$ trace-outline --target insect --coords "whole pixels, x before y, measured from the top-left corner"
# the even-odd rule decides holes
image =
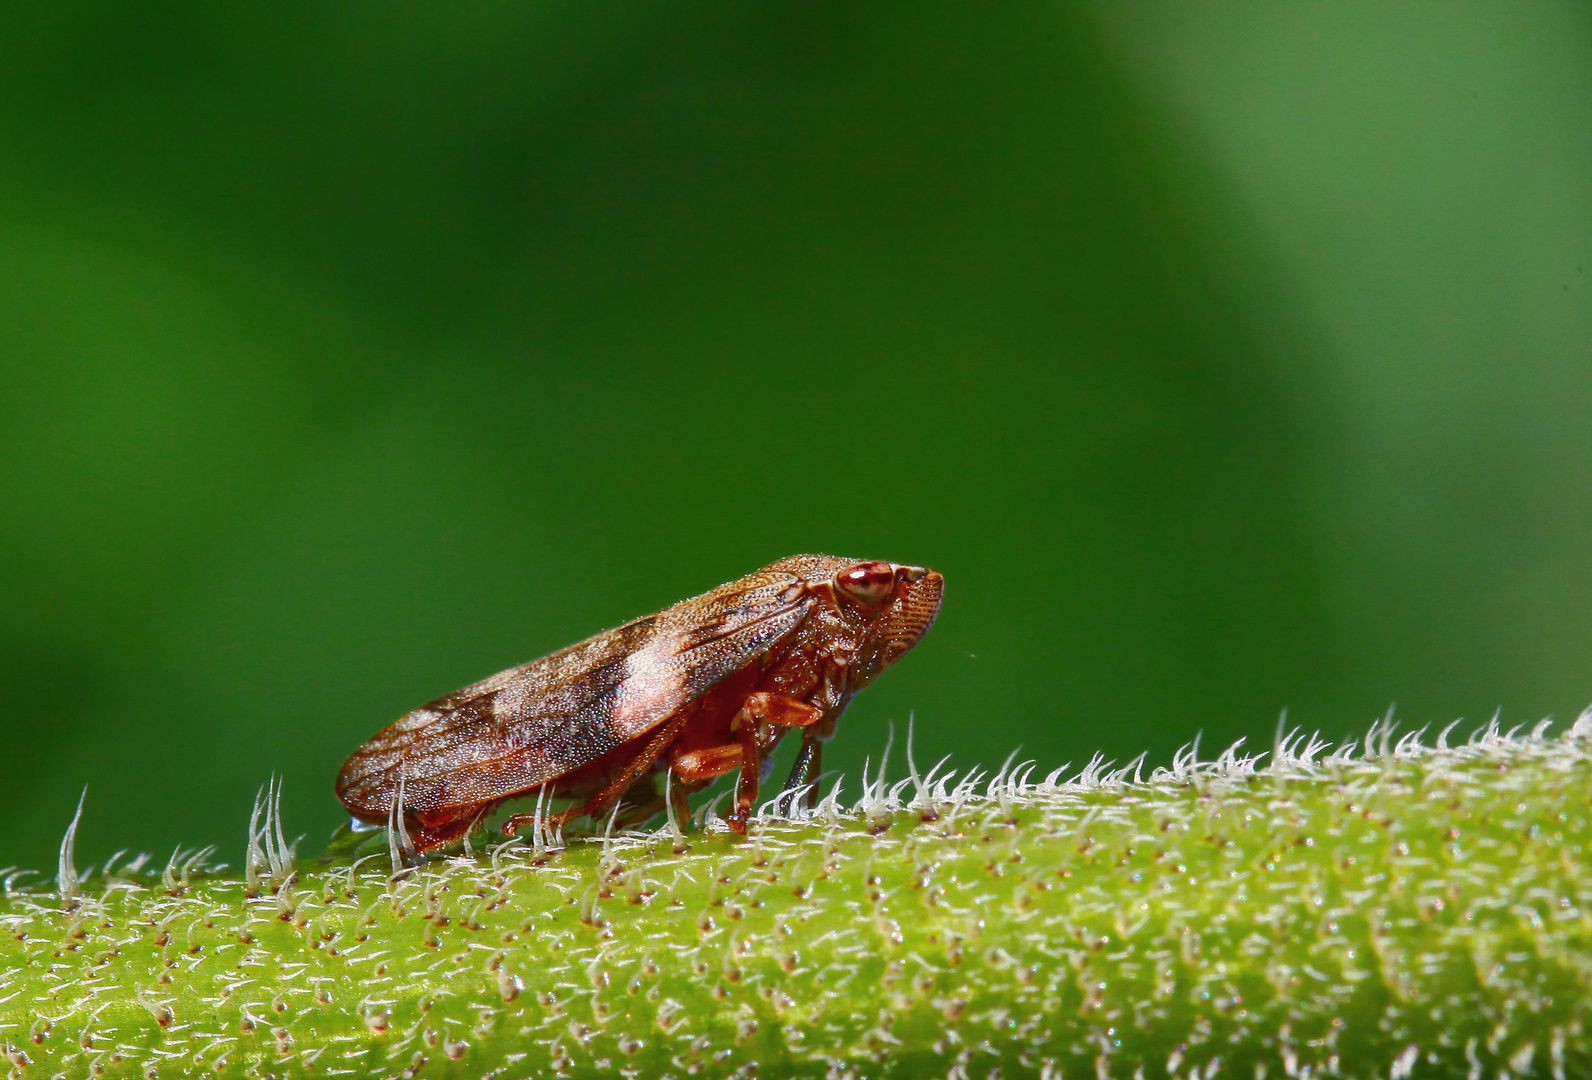
[[[375,824],[401,817],[417,852],[463,838],[503,800],[539,791],[576,801],[547,820],[552,825],[607,811],[629,794],[623,823],[638,824],[664,808],[660,776],[679,820],[688,819],[687,795],[731,770],[740,770],[728,827],[744,833],[772,752],[788,730],[802,728],[802,742],[786,790],[807,790],[820,772],[821,749],[852,697],[916,644],[933,623],[940,605],[944,578],[930,568],[819,555],[794,555],[718,588],[456,691],[404,716],[357,749],[344,764],[335,783],[338,796],[355,817]],[[517,813],[503,826],[506,835],[531,822],[531,815]]]

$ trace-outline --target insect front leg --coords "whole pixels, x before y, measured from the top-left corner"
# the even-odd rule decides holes
[[[805,732],[794,765],[782,790],[786,792],[801,791],[801,805],[810,810],[816,803],[816,782],[821,773],[822,741],[814,730],[810,728]]]
[[[734,832],[745,834],[747,822],[759,793],[762,750],[757,735],[758,727],[764,724],[779,727],[808,727],[821,719],[825,713],[821,707],[771,692],[760,691],[748,695],[746,701],[731,723],[731,729],[736,735],[741,751],[741,770],[737,788],[735,808],[725,821]]]
[[[828,723],[814,723],[807,726],[792,770],[782,790],[787,793],[805,789],[801,797],[801,804],[809,809],[816,805],[816,784],[821,772],[822,742],[832,735],[834,726],[833,720],[844,708],[846,702],[847,666],[845,661],[826,656],[822,662],[823,674],[819,687],[814,696],[814,706],[820,710],[821,716],[831,718]]]

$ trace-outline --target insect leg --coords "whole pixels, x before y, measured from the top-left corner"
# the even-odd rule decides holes
[[[819,775],[822,750],[822,742],[812,730],[803,732],[803,739],[794,765],[787,781],[782,790],[787,793],[807,788],[801,799],[802,805],[809,809],[816,804],[815,791],[811,785],[815,784]]]
[[[691,810],[689,800],[690,792],[703,785],[699,783],[691,784],[682,779],[671,784],[668,796],[676,823],[682,832],[688,832],[691,828]]]
[[[817,805],[816,784],[821,772],[822,743],[833,735],[837,721],[848,700],[848,662],[834,657],[824,657],[821,683],[812,703],[822,712],[815,722],[806,727],[797,759],[783,790],[787,792],[808,788],[801,798],[802,805],[809,809]]]
[[[673,760],[674,775],[688,782],[695,782],[715,778],[742,764],[743,755],[739,742],[680,753]]]
[[[823,709],[787,696],[759,690],[749,695],[740,713],[732,724],[732,730],[743,725],[749,720],[765,722],[778,727],[805,727],[816,723],[825,714]]]
[[[742,724],[737,733],[741,749],[741,768],[737,783],[735,808],[725,819],[730,829],[738,834],[745,834],[747,821],[758,796],[759,788],[760,754],[755,724]]]
[[[751,693],[730,725],[741,748],[741,773],[737,787],[736,808],[725,820],[733,831],[744,834],[747,820],[756,801],[763,762],[763,749],[757,736],[758,725],[771,725],[778,728],[809,727],[823,718],[825,714],[822,708],[788,696],[765,691]],[[804,749],[810,740],[804,737]]]

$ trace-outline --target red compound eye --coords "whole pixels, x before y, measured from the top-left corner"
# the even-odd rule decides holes
[[[869,561],[856,564],[838,573],[835,580],[839,589],[865,606],[875,606],[887,598],[893,590],[895,579],[894,569],[890,563],[878,561]]]

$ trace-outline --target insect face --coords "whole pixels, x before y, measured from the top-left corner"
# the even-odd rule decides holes
[[[933,624],[943,595],[943,576],[924,567],[865,561],[837,571],[834,579],[837,592],[854,600],[864,628],[849,664],[848,693],[855,693],[916,645]]]

